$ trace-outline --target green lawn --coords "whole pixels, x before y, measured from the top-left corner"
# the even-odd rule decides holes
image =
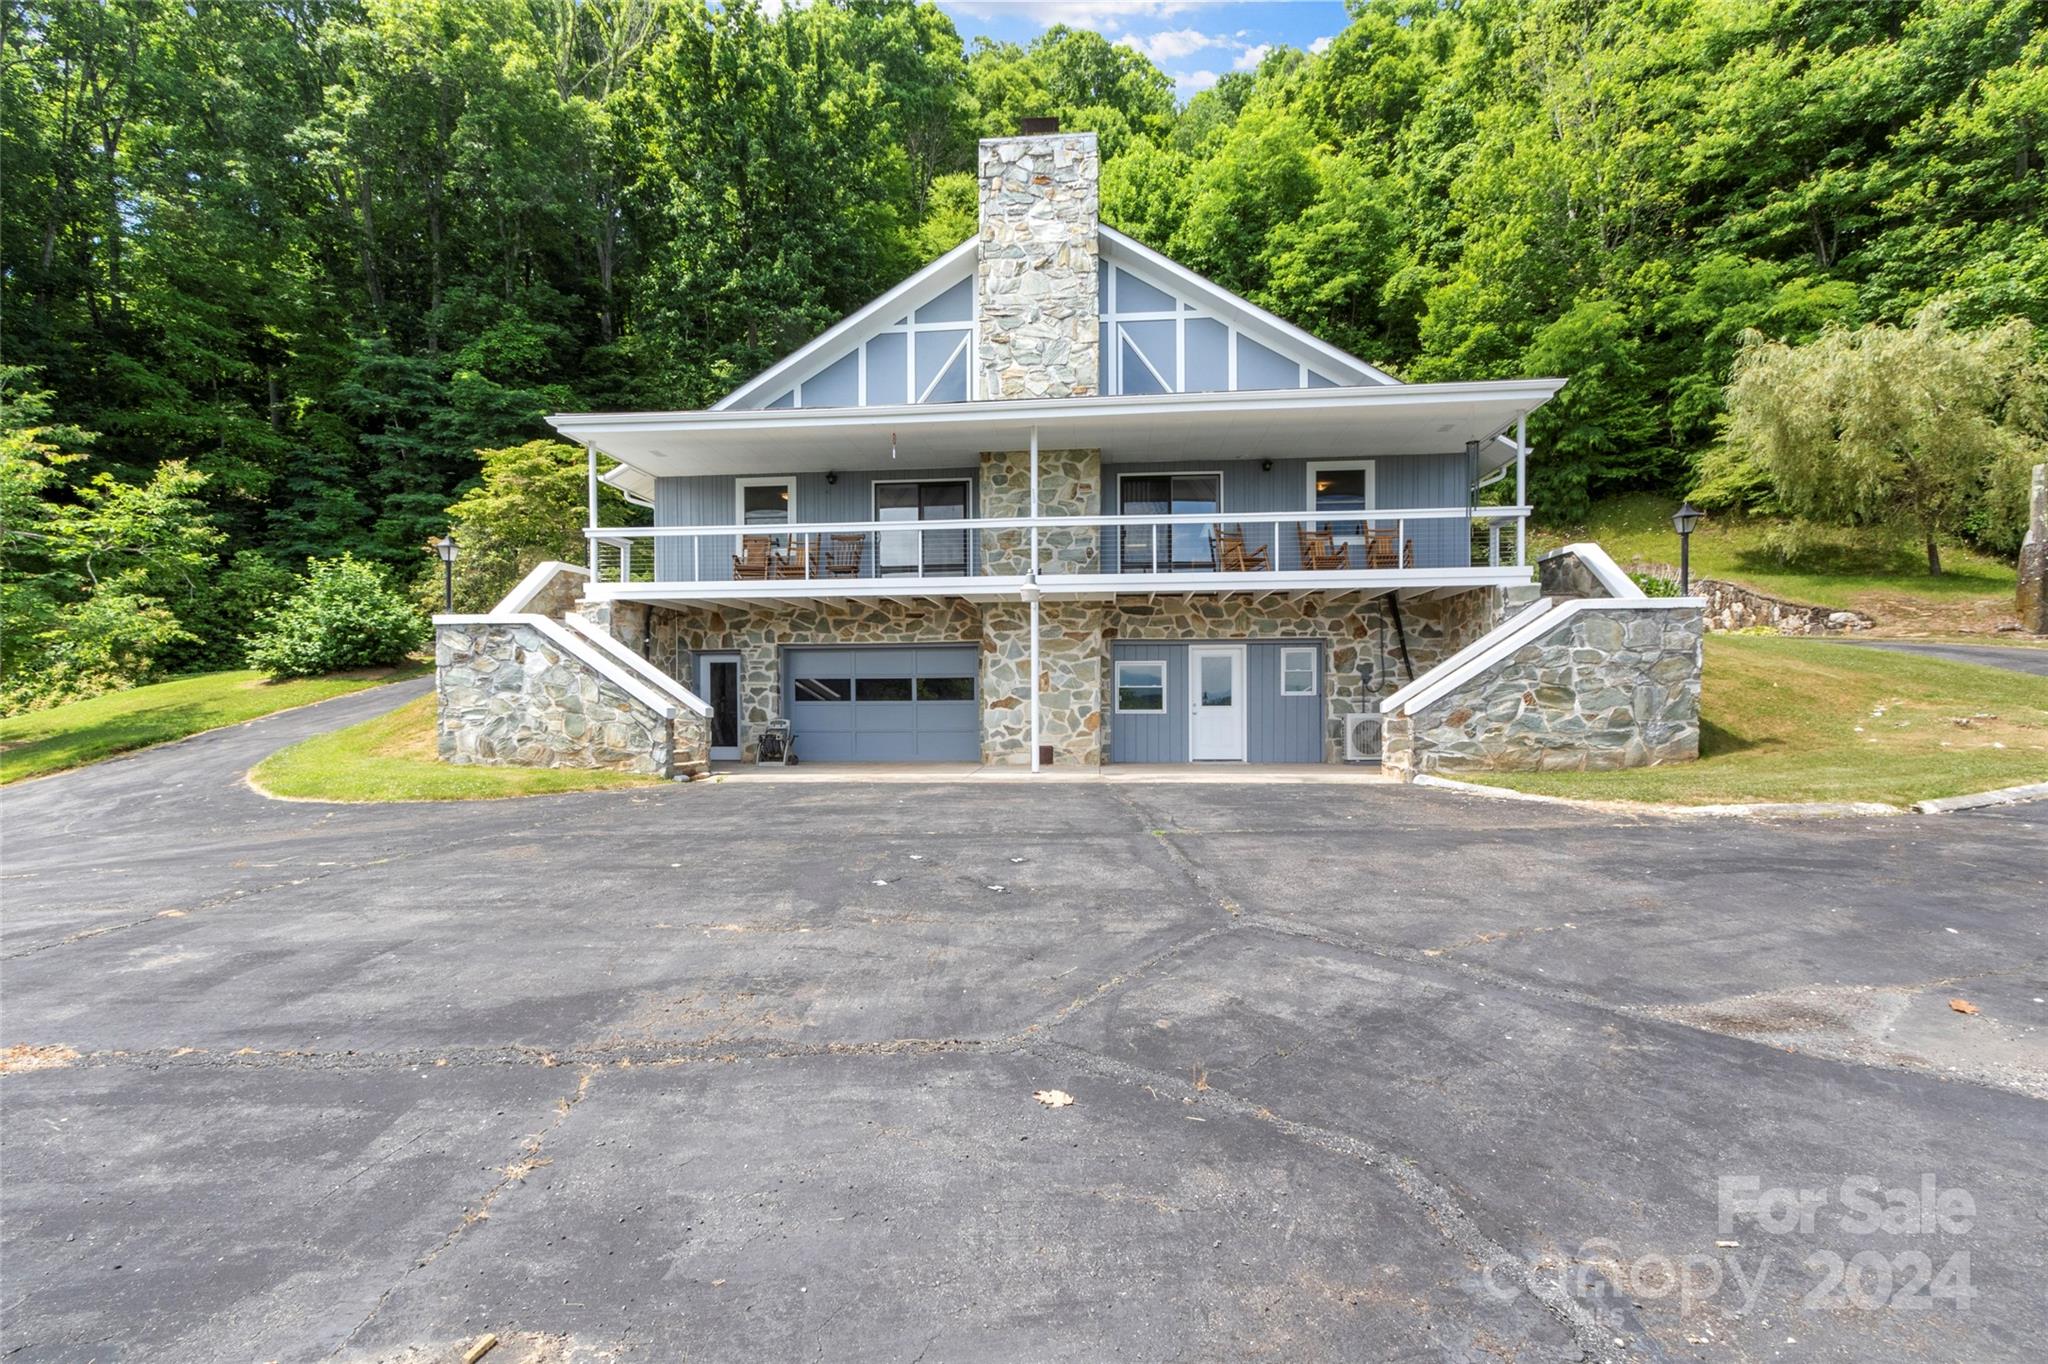
[[[1766,543],[1775,521],[1729,514],[1704,518],[1692,538],[1693,575],[1737,582],[1775,596],[1804,603],[1866,611],[1884,624],[1924,624],[1930,630],[1967,622],[1984,611],[2010,618],[2017,573],[2012,565],[1958,546],[1942,546],[1943,575],[1928,575],[1923,549],[1911,540],[1883,531],[1845,530],[1830,532],[1788,566]],[[1633,493],[1601,502],[1582,526],[1532,529],[1532,550],[1544,550],[1582,539],[1600,544],[1624,569],[1638,563],[1676,565],[1679,544],[1669,521],[1675,505],[1670,498]]]
[[[253,670],[201,674],[108,694],[80,702],[0,719],[0,785],[64,769],[117,754],[360,690],[423,671],[425,664],[396,670],[372,670],[272,683]]]
[[[1579,798],[1691,804],[1763,801],[1874,801],[1898,804],[2048,780],[2048,681],[2025,674],[1886,651],[1774,636],[1708,636],[1702,699],[1702,758],[1697,762],[1616,772],[1458,775],[1467,779],[1535,793]]]
[[[660,779],[606,771],[560,768],[491,767],[444,764],[435,756],[435,698],[430,695],[360,724],[309,739],[272,755],[252,771],[251,780],[261,789],[275,796],[350,802],[484,799],[652,785]]]

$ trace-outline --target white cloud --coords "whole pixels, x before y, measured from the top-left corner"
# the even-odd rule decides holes
[[[1128,34],[1119,40],[1120,44],[1143,54],[1156,64],[1164,65],[1207,49],[1236,47],[1235,43],[1227,38],[1190,29],[1161,30],[1146,36]]]
[[[1233,62],[1233,69],[1240,72],[1254,70],[1274,48],[1271,44],[1262,43],[1244,49]]]
[[[1209,0],[1034,0],[1030,3],[1018,3],[1014,0],[949,0],[946,7],[972,16],[986,22],[1018,16],[1020,10],[1043,28],[1059,24],[1110,34],[1121,32],[1134,20],[1170,18],[1198,7]]]
[[[1178,92],[1184,96],[1188,96],[1215,86],[1220,78],[1217,72],[1206,70],[1198,70],[1193,72],[1173,73]]]
[[[1313,40],[1308,49],[1311,54],[1321,54],[1327,51],[1332,45],[1334,41],[1334,35],[1324,35]]]

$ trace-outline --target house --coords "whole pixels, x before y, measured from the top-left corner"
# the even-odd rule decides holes
[[[595,763],[682,774],[751,755],[770,720],[788,720],[801,761],[1071,764],[1378,760],[1403,770],[1482,765],[1613,765],[1688,756],[1697,743],[1698,603],[1648,601],[1590,546],[1538,571],[1527,555],[1526,419],[1566,382],[1556,377],[1406,385],[1099,222],[1095,135],[1050,130],[981,142],[979,233],[703,411],[558,414],[552,425],[588,450],[592,517],[586,566],[547,565],[489,615],[440,617],[441,751],[453,761]],[[654,511],[649,528],[596,526],[599,480]]]

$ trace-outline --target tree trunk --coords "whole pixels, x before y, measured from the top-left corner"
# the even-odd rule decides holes
[[[1933,576],[1941,576],[1943,572],[1940,560],[1938,546],[1934,535],[1930,532],[1925,535],[1925,550],[1927,558],[1929,574]]]

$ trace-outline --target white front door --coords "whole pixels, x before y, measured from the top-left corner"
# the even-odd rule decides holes
[[[1192,761],[1245,761],[1246,753],[1245,649],[1242,645],[1189,647],[1189,684],[1190,706],[1189,751]]]
[[[741,756],[739,736],[740,696],[739,678],[740,660],[737,655],[699,655],[697,694],[711,706],[709,758],[736,760]]]

